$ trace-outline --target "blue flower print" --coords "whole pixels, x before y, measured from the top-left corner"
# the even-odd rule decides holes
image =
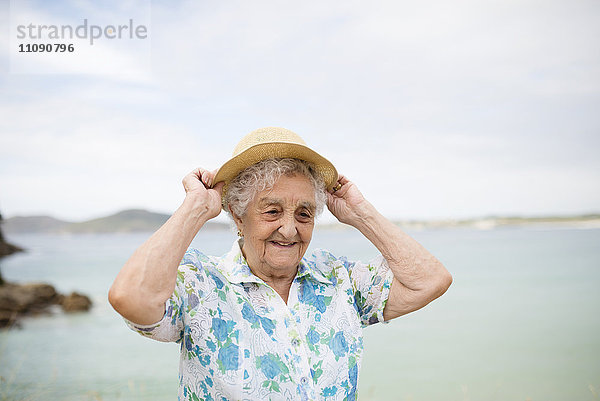
[[[211,354],[205,354],[204,356],[200,355],[199,354],[198,359],[201,364],[201,365],[205,367],[209,365],[211,360],[210,355]]]
[[[263,328],[267,334],[271,336],[275,327],[275,325],[271,319],[263,317],[260,317],[260,321]]]
[[[325,387],[322,391],[322,395],[323,397],[327,397],[335,395],[337,392],[337,387],[335,386],[331,386],[329,387]]]
[[[268,378],[272,380],[281,373],[281,368],[279,364],[274,355],[270,353],[259,357],[260,363],[260,368],[266,376]]]
[[[299,301],[307,304],[313,304],[316,296],[314,287],[310,280],[304,280],[303,283],[301,291],[299,294]]]
[[[166,311],[165,315],[168,316],[174,315],[173,310],[174,310],[172,302],[171,302],[168,307]]]
[[[311,326],[311,327],[308,333],[307,334],[307,338],[308,342],[314,345],[315,344],[319,342],[320,338],[320,336],[318,332]]]
[[[255,312],[253,308],[247,303],[244,303],[244,305],[242,309],[242,317],[246,320],[253,324],[257,323],[258,321],[258,317]]]
[[[352,399],[352,400],[356,399],[357,384],[358,370],[358,364],[355,363],[349,370],[349,378],[351,387],[347,397],[347,399]]]
[[[185,335],[185,346],[186,350],[191,352],[193,349],[193,343],[191,337],[191,336],[189,333]]]
[[[301,291],[299,297],[300,302],[314,306],[319,312],[324,313],[326,309],[325,300],[324,295],[317,295],[315,292],[315,288],[313,284],[310,280],[304,280]]]
[[[348,345],[344,336],[343,332],[339,331],[330,339],[329,346],[333,352],[336,358],[337,359],[344,356],[347,351],[348,353]]]
[[[349,376],[350,382],[355,388],[357,384],[358,370],[358,364],[355,363],[349,370]]]
[[[192,250],[188,250],[184,255],[184,256],[181,262],[182,265],[195,265],[197,261],[197,254]]]
[[[317,295],[316,298],[315,303],[314,305],[319,312],[324,313],[326,309],[325,300],[324,296],[320,295]]]
[[[356,311],[360,314],[366,302],[366,298],[358,291],[354,291],[354,306]]]
[[[233,329],[236,324],[236,322],[232,320],[225,320],[218,318],[212,318],[212,329],[217,340],[221,343],[225,342],[228,337],[234,337],[237,339],[239,333],[239,329],[233,332]]]
[[[195,293],[191,293],[188,297],[188,304],[190,308],[190,309],[194,309],[199,303],[199,300],[196,294]]]
[[[212,328],[214,332],[215,337],[220,341],[223,342],[226,340],[228,334],[227,331],[227,323],[225,320],[218,318],[213,318],[212,321]]]
[[[229,343],[221,348],[218,353],[218,363],[222,370],[222,371],[229,370],[237,370],[239,365],[239,347],[233,343]]]

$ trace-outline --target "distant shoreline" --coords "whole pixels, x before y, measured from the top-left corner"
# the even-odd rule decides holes
[[[61,234],[109,233],[155,232],[169,218],[170,214],[155,213],[140,209],[129,209],[107,216],[80,222],[70,222],[54,218],[50,216],[18,216],[9,218],[3,221],[2,227],[5,233],[10,234],[33,233]],[[529,217],[507,216],[492,216],[479,218],[461,219],[402,220],[391,220],[403,229],[414,230],[453,228],[468,228],[484,230],[507,227],[579,228],[583,229],[600,228],[600,214],[586,214],[571,216],[543,216]],[[204,226],[202,230],[231,230],[231,225],[227,223],[210,221]],[[342,229],[350,227],[336,222],[330,223],[317,223],[317,228],[322,229]]]
[[[568,216],[522,217],[490,217],[474,219],[455,219],[423,221],[396,221],[395,223],[402,227],[413,229],[452,228],[471,228],[483,230],[488,230],[497,228],[508,227],[571,228],[600,228],[600,215]]]
[[[404,220],[392,219],[393,223],[404,229],[413,230],[456,228],[469,228],[481,230],[488,230],[506,227],[526,227],[549,228],[572,228],[589,229],[600,228],[600,214],[584,214],[586,215],[564,216],[544,216],[528,217],[506,216],[494,216],[478,218],[458,219]],[[322,228],[330,229],[351,228],[348,226],[337,223],[325,223],[318,226]]]

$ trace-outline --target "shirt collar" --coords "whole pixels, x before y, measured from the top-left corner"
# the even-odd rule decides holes
[[[238,239],[233,244],[231,249],[225,256],[217,266],[217,269],[226,277],[229,282],[237,284],[246,283],[248,282],[263,283],[263,280],[254,275],[250,269],[241,251],[241,249]]]
[[[308,276],[324,284],[332,284],[331,280],[327,279],[320,269],[318,269],[314,261],[309,262],[306,258],[302,258],[299,264],[298,273],[297,271],[296,280],[303,277]]]
[[[229,282],[238,284],[247,283],[264,283],[264,281],[253,274],[247,263],[241,251],[240,243],[237,239],[233,244],[231,249],[225,256],[217,266],[217,269],[226,277]],[[308,276],[324,284],[332,284],[331,280],[327,279],[323,274],[316,266],[314,261],[309,262],[303,257],[299,264],[296,280],[303,277]]]

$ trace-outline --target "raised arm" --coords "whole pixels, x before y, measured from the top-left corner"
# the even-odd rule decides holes
[[[115,310],[125,318],[137,324],[144,325],[158,322],[164,314],[165,303],[173,293],[176,283],[178,266],[195,235],[206,222],[220,213],[221,207],[221,194],[223,182],[211,189],[214,173],[198,168],[186,176],[183,180],[186,195],[182,204],[160,229],[155,232],[146,242],[139,247],[121,269],[109,291],[109,301]]]
[[[351,225],[359,230],[381,253],[386,260],[394,276],[388,300],[384,312],[384,317],[386,321],[419,309],[440,296],[446,291],[452,282],[452,278],[450,274],[438,260],[421,245],[384,217],[365,199],[356,186],[344,176],[340,176],[338,181],[342,185],[340,189],[328,194],[328,208],[340,222]]]

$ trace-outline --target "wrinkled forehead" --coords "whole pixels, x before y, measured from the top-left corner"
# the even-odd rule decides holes
[[[313,211],[316,210],[316,204],[314,200],[314,194],[312,199],[303,199],[300,197],[290,196],[292,197],[281,198],[269,196],[268,195],[263,197],[259,195],[258,199],[257,204],[259,208],[266,208],[271,206],[275,206],[283,208],[292,208],[296,209],[303,208]]]
[[[291,207],[298,208],[296,207],[307,206],[313,211],[316,207],[315,189],[309,178],[302,175],[297,174],[295,175],[283,175],[274,183],[272,187],[256,194],[256,203],[263,205],[277,205],[288,208]]]

